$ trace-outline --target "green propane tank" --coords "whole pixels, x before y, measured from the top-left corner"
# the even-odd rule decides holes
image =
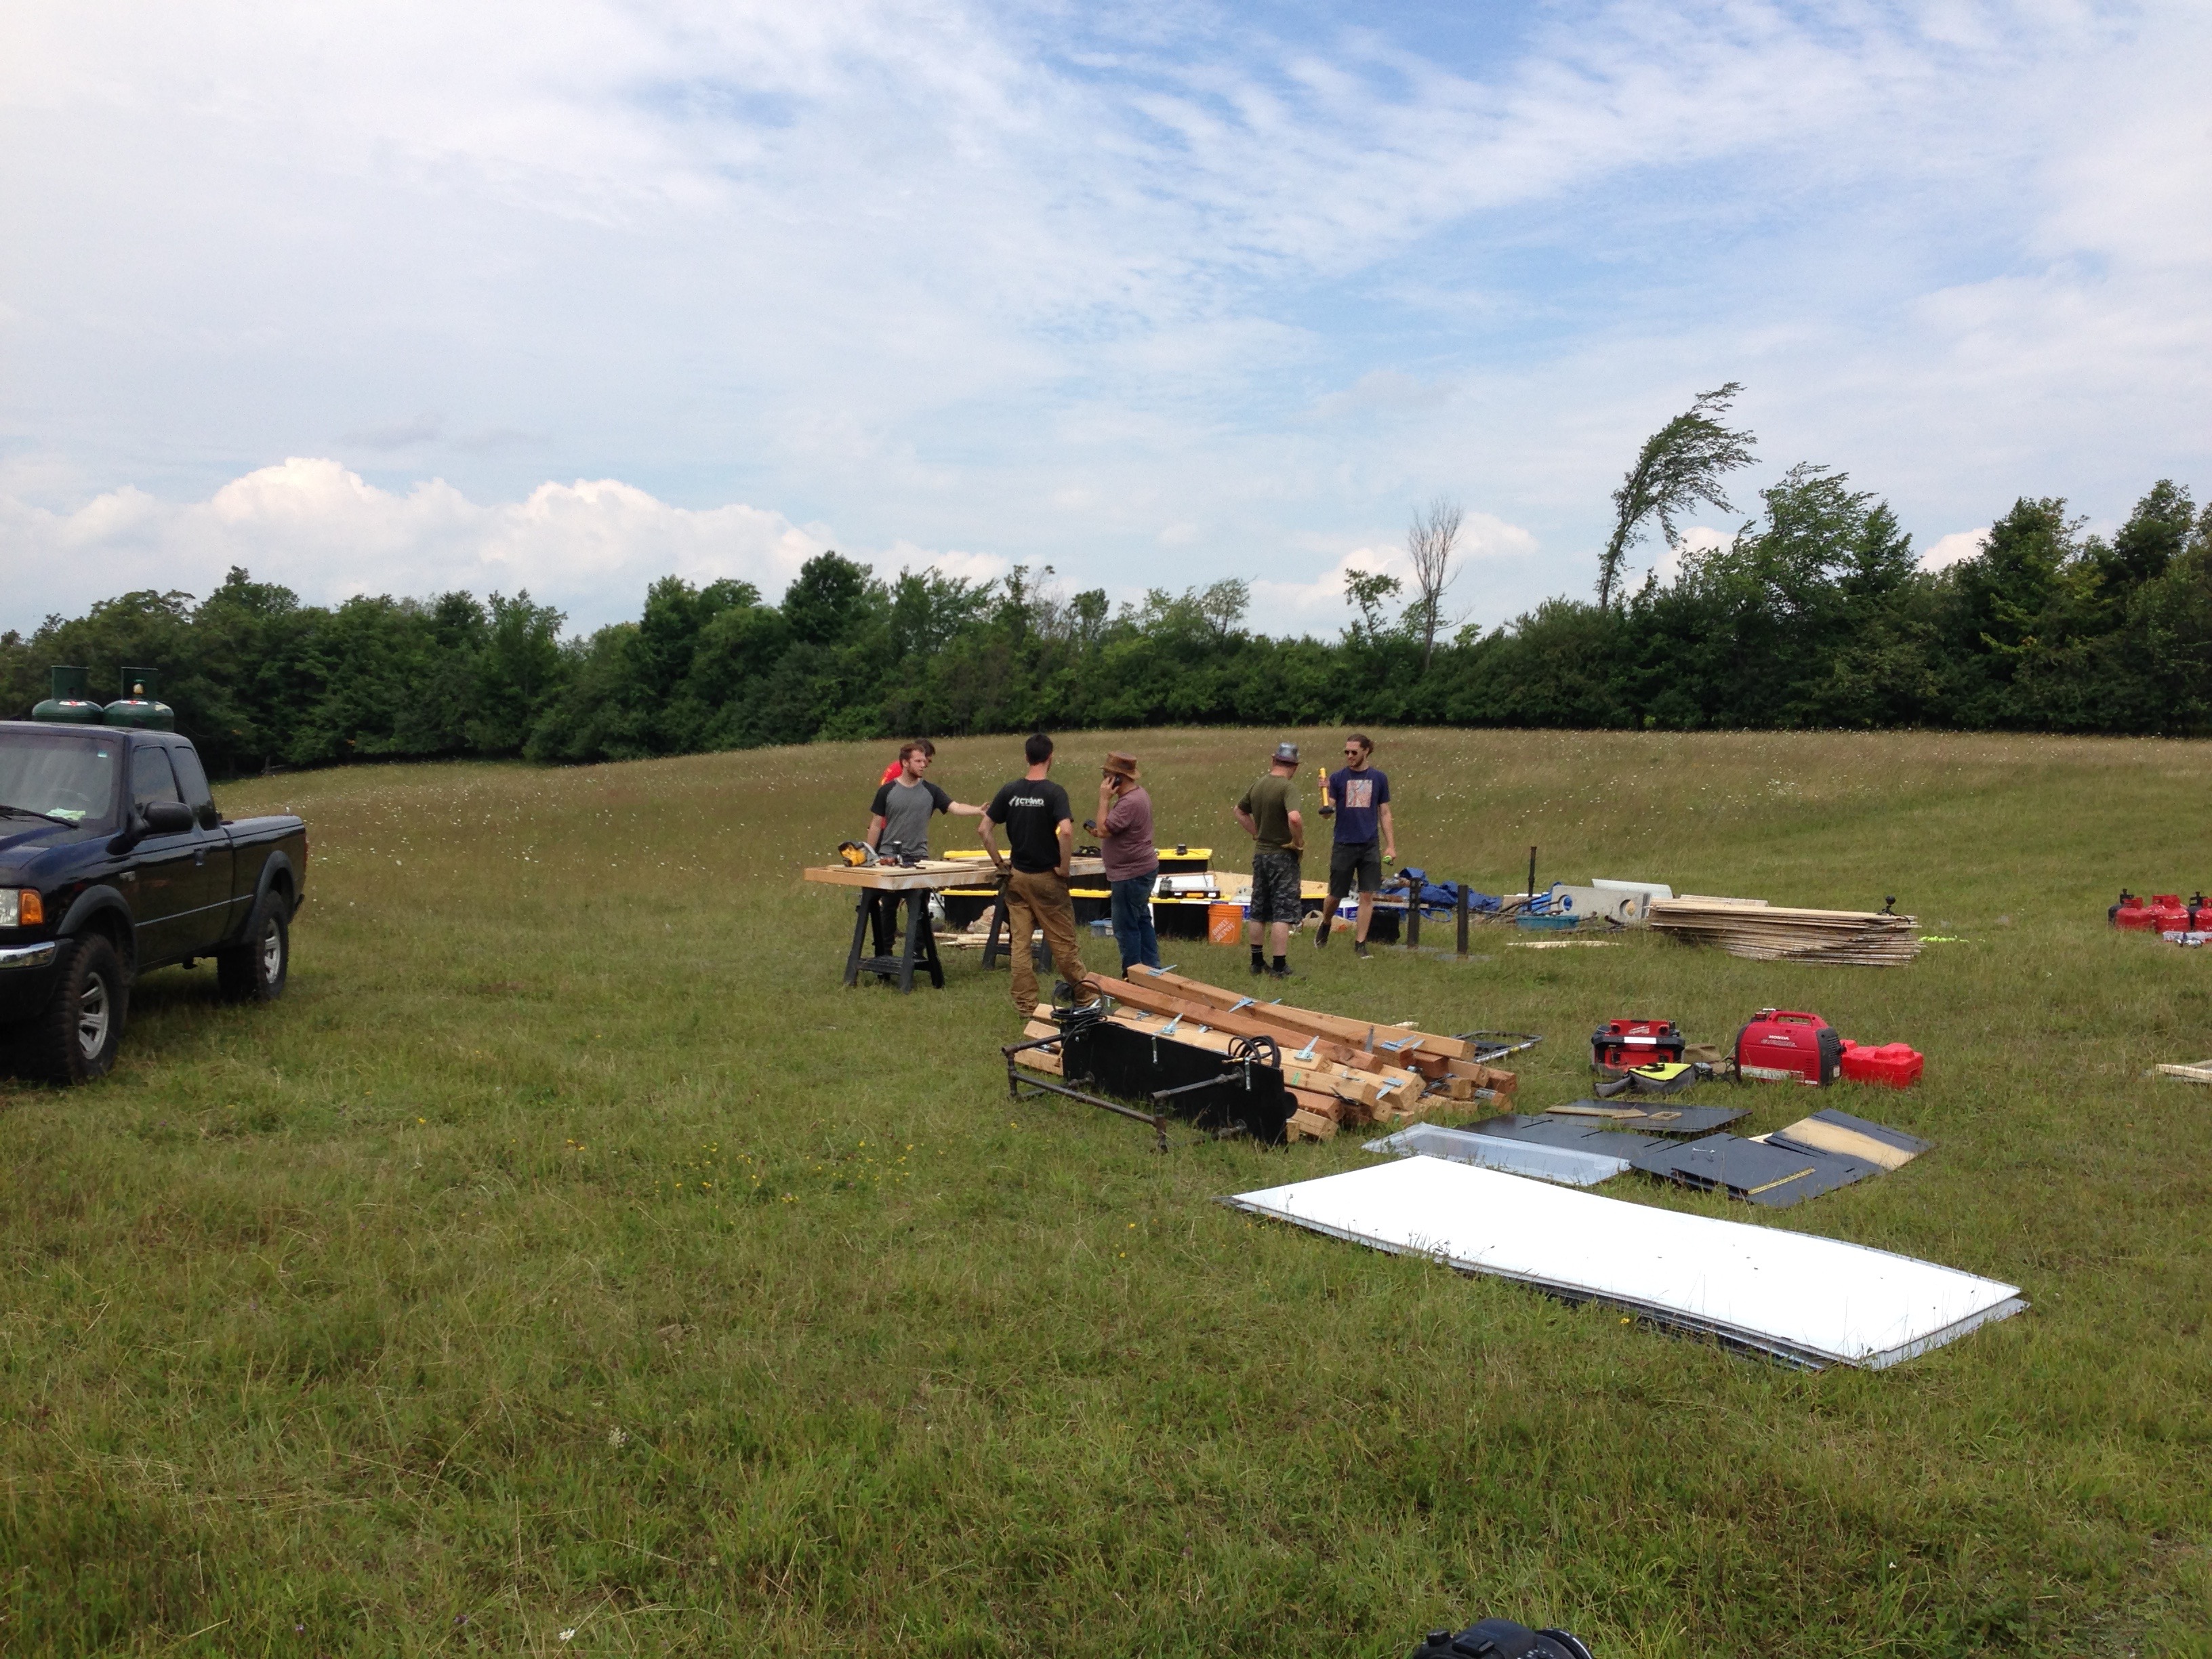
[[[154,698],[155,672],[151,668],[125,666],[122,672],[122,697],[106,706],[102,718],[111,726],[167,731],[174,730],[173,709]]]
[[[94,725],[104,722],[102,708],[86,696],[89,672],[86,667],[55,665],[52,668],[52,696],[36,705],[31,714],[33,720]]]

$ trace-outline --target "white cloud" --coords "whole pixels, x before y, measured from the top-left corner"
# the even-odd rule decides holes
[[[778,514],[736,503],[698,511],[672,506],[617,480],[541,484],[520,501],[477,503],[442,480],[424,481],[402,495],[380,489],[332,459],[293,459],[232,480],[203,502],[165,503],[135,488],[108,492],[70,513],[56,513],[0,495],[0,534],[10,551],[10,582],[22,611],[76,612],[94,600],[140,586],[206,592],[235,564],[324,604],[368,592],[421,597],[452,590],[529,592],[570,611],[572,627],[585,628],[635,615],[647,584],[671,573],[698,584],[728,576],[752,581],[773,601],[805,560],[827,544],[818,527],[801,528]]]
[[[1990,527],[1986,526],[1978,529],[1952,532],[1938,538],[1923,550],[1917,562],[1920,569],[1931,572],[1939,571],[1963,560],[1978,556],[1985,548]]]
[[[1262,578],[1251,582],[1252,606],[1249,623],[1258,632],[1332,635],[1356,618],[1357,611],[1346,600],[1346,574],[1353,571],[1395,576],[1404,590],[1411,590],[1412,565],[1401,548],[1366,546],[1346,552],[1316,578],[1304,582]]]

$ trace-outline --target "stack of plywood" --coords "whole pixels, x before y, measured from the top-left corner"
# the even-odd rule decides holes
[[[1140,966],[1128,981],[1098,976],[1090,982],[1115,1005],[1107,1017],[1129,1028],[1227,1054],[1240,1039],[1268,1037],[1280,1052],[1285,1081],[1299,1106],[1290,1124],[1293,1138],[1327,1139],[1342,1126],[1400,1123],[1446,1101],[1471,1101],[1479,1090],[1509,1094],[1518,1081],[1513,1073],[1474,1060],[1474,1044],[1401,1025],[1377,1024],[1271,1001]],[[1030,1049],[1018,1062],[1056,1074],[1058,1054]],[[1033,1019],[1024,1034],[1032,1037],[1056,1035],[1057,1027]]]
[[[1889,914],[1796,908],[1768,905],[1763,901],[1686,896],[1651,902],[1649,923],[1656,931],[1695,943],[1717,945],[1734,955],[1754,960],[1778,960],[1843,965],[1897,965],[1911,961],[1919,951],[1916,917]]]

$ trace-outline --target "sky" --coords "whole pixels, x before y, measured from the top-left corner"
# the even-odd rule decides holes
[[[1402,571],[1407,519],[1439,495],[1467,514],[1451,614],[1489,628],[1557,593],[1589,593],[1615,485],[1644,438],[1705,389],[1735,380],[1760,461],[1692,539],[1718,541],[1792,462],[1826,463],[1890,501],[1929,562],[1960,556],[2018,495],[2057,495],[2108,528],[2160,477],[2212,493],[2212,7],[2035,3],[1206,4],[545,0],[162,3],[0,7],[0,629],[147,586],[204,593],[235,563],[325,604],[355,594],[529,590],[581,631],[634,616],[655,577],[749,579],[771,599],[815,552],[985,580],[1018,565],[1124,600],[1241,576],[1268,631],[1335,633],[1346,568]]]

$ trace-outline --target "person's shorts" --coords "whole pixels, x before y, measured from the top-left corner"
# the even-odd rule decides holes
[[[1255,850],[1253,860],[1253,881],[1249,920],[1262,925],[1277,922],[1296,925],[1302,918],[1301,868],[1298,855],[1286,852]]]
[[[1328,888],[1332,903],[1354,890],[1363,895],[1373,895],[1380,890],[1382,871],[1378,842],[1359,844],[1336,844],[1332,850]]]

